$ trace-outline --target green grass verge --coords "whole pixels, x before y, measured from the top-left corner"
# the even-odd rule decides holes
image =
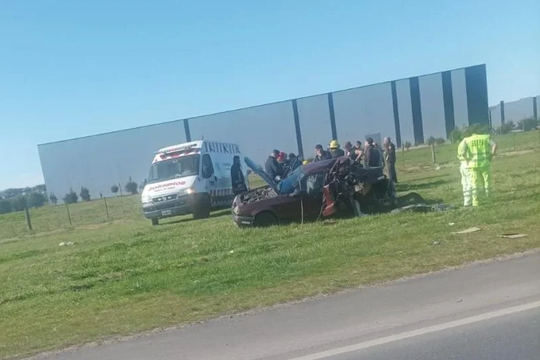
[[[227,210],[214,213],[214,218],[192,222],[189,217],[173,219],[153,228],[140,214],[138,196],[109,199],[112,222],[107,220],[102,201],[97,201],[71,206],[74,226],[69,226],[63,205],[32,210],[35,232],[25,231],[23,214],[11,214],[0,217],[0,271],[2,282],[0,292],[0,358],[21,356],[118,335],[130,334],[159,327],[164,327],[351,287],[370,284],[539,247],[540,171],[538,133],[518,134],[515,151],[512,135],[497,139],[501,147],[501,154],[494,162],[495,199],[493,206],[476,209],[461,209],[441,213],[386,215],[339,221],[329,226],[321,223],[258,229],[240,230],[234,227]],[[461,202],[461,191],[454,146],[447,145],[436,149],[439,168],[431,165],[431,149],[412,150],[405,153],[405,166],[399,165],[400,191],[416,191],[429,198],[440,198],[457,207]],[[527,233],[528,237],[513,240],[498,238],[499,234],[513,231]],[[472,226],[483,228],[481,232],[465,235],[451,233]],[[59,247],[58,243],[71,241],[75,245]]]

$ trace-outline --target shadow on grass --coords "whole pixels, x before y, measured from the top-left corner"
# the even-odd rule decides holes
[[[453,181],[449,180],[444,180],[440,179],[442,180],[438,180],[430,182],[418,184],[416,184],[398,183],[396,187],[398,192],[399,191],[413,191],[429,189],[433,189],[446,184],[453,183]]]
[[[223,208],[213,212],[210,214],[209,219],[216,218],[218,218],[229,215],[231,214],[231,210],[228,208]],[[192,218],[194,217],[186,217],[184,218],[176,220],[161,224],[164,225],[172,225],[182,223],[187,223],[195,221],[199,221]]]

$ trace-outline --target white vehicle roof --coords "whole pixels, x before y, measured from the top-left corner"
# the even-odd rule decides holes
[[[175,157],[204,153],[218,153],[235,155],[240,154],[240,149],[238,144],[230,143],[217,142],[205,140],[194,141],[170,146],[158,150],[155,154],[156,155],[153,162],[163,161]]]

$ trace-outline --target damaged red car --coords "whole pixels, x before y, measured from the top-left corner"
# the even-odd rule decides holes
[[[233,220],[238,227],[261,226],[268,226],[293,222],[313,221],[332,216],[349,216],[390,211],[399,205],[392,182],[385,176],[380,168],[372,169],[365,169],[346,157],[309,163],[298,168],[284,179],[276,183],[265,173],[263,169],[248,158],[244,158],[247,165],[265,181],[268,185],[237,196],[233,201],[232,210]]]

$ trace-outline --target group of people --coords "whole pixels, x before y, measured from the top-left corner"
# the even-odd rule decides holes
[[[265,172],[274,180],[279,180],[285,177],[297,168],[302,165],[302,160],[298,156],[291,152],[288,156],[283,152],[275,149],[270,154],[265,163]]]
[[[388,178],[397,183],[396,162],[396,148],[389,137],[385,137],[383,141],[383,147],[379,146],[371,137],[365,139],[364,146],[358,140],[354,146],[350,141],[345,143],[344,150],[340,148],[340,143],[336,140],[331,141],[329,145],[328,150],[324,150],[323,146],[319,144],[315,146],[315,157],[312,161],[318,161],[345,156],[350,158],[354,161],[361,164],[367,168],[385,168]]]
[[[303,164],[346,156],[368,168],[384,167],[387,177],[397,184],[396,163],[396,148],[389,137],[384,137],[382,149],[372,138],[368,137],[363,144],[359,141],[353,146],[351,142],[346,142],[343,150],[337,140],[332,140],[326,151],[321,144],[315,145],[315,158],[302,161],[299,157],[292,153],[288,155],[278,150],[273,150],[265,164],[265,172],[276,181],[287,176],[291,172]],[[497,151],[497,144],[491,139],[489,134],[478,134],[474,133],[465,137],[458,146],[458,154],[465,207],[480,205],[483,198],[489,199],[491,192],[491,162]],[[235,156],[231,170],[231,177],[234,195],[247,191],[246,185],[239,156]]]

